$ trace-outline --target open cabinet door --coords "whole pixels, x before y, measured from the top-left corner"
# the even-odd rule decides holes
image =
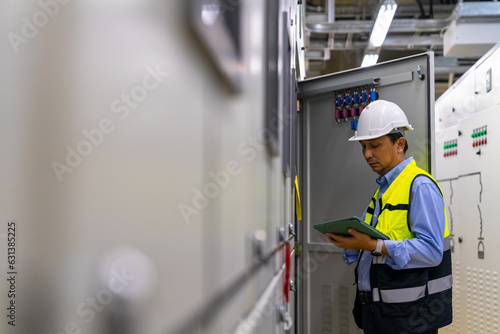
[[[351,127],[352,115],[359,115],[360,100],[354,107],[355,91],[360,99],[363,91],[379,99],[395,102],[403,109],[415,130],[406,133],[409,145],[407,156],[413,156],[419,167],[432,172],[431,148],[434,125],[434,58],[431,52],[380,64],[320,77],[300,82],[298,95],[301,105],[299,124],[300,141],[299,146],[299,175],[302,200],[302,221],[298,227],[301,250],[298,263],[299,316],[297,327],[298,333],[362,333],[355,324],[351,312],[355,296],[354,267],[345,265],[340,256],[341,250],[329,243],[323,235],[313,229],[312,225],[325,221],[351,216],[361,216],[377,187],[375,180],[379,176],[371,170],[363,158],[360,143],[347,141],[353,134]],[[337,98],[340,93],[341,103],[350,102],[348,107],[343,106],[336,112]],[[345,108],[348,115],[342,115]]]

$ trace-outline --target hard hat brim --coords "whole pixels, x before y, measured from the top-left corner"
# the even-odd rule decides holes
[[[355,135],[348,139],[348,141],[354,141],[369,140],[378,138],[383,136],[387,134],[381,134],[381,135],[363,136],[357,136]]]
[[[388,132],[380,134],[369,135],[363,136],[357,136],[357,133],[355,133],[355,135],[349,138],[348,141],[353,141],[370,140],[382,137],[382,136],[387,135],[391,133],[398,132],[410,131],[414,130],[412,126],[410,125],[400,128],[403,131],[398,131],[395,129],[392,130]]]

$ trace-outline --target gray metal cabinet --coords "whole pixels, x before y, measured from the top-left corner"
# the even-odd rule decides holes
[[[353,103],[354,91],[376,91],[377,99],[384,99],[397,103],[404,111],[415,130],[406,134],[410,145],[406,156],[413,156],[420,167],[432,172],[431,149],[434,130],[434,53],[425,53],[368,67],[347,71],[303,81],[298,84],[299,90],[298,96],[301,106],[299,121],[299,174],[303,217],[297,228],[301,251],[298,262],[297,274],[298,288],[298,317],[296,326],[298,333],[350,333],[361,333],[354,323],[351,313],[354,299],[354,265],[348,266],[343,263],[339,249],[332,245],[312,227],[316,223],[348,216],[361,216],[370,198],[377,187],[375,180],[377,176],[364,161],[359,143],[346,141],[353,133],[351,112],[359,113],[359,102],[356,108]],[[343,109],[336,111],[336,105],[339,92],[343,100],[347,91],[348,96],[347,121]]]

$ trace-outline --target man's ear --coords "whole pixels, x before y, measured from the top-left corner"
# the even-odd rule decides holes
[[[399,137],[401,138],[398,138],[397,144],[398,150],[401,149],[401,151],[404,151],[406,140],[404,137]]]

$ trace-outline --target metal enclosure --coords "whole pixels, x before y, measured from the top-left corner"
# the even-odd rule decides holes
[[[301,255],[298,269],[300,280],[299,310],[300,318],[298,333],[362,333],[354,323],[351,313],[354,297],[354,266],[346,266],[341,259],[339,249],[327,242],[325,238],[311,227],[316,223],[352,215],[361,216],[377,186],[375,182],[376,176],[363,159],[359,143],[346,141],[353,134],[349,121],[337,123],[334,117],[334,91],[370,84],[378,90],[379,98],[395,102],[404,110],[415,130],[407,133],[409,144],[408,156],[413,156],[420,167],[430,171],[432,166],[430,146],[432,141],[434,113],[433,106],[434,89],[433,66],[433,53],[427,53],[373,66],[307,80],[299,83],[299,98],[301,102],[300,131],[301,188],[304,194],[303,205],[303,220],[300,226]]]
[[[454,294],[454,322],[439,332],[456,334],[475,333],[499,333],[500,322],[498,284],[500,265],[496,257],[500,251],[497,207],[498,203],[497,191],[500,186],[498,171],[500,157],[497,152],[500,145],[500,130],[498,126],[500,119],[500,99],[498,94],[500,87],[500,44],[497,44],[436,101],[436,125],[435,145],[436,177],[444,192],[449,220],[451,224]]]

